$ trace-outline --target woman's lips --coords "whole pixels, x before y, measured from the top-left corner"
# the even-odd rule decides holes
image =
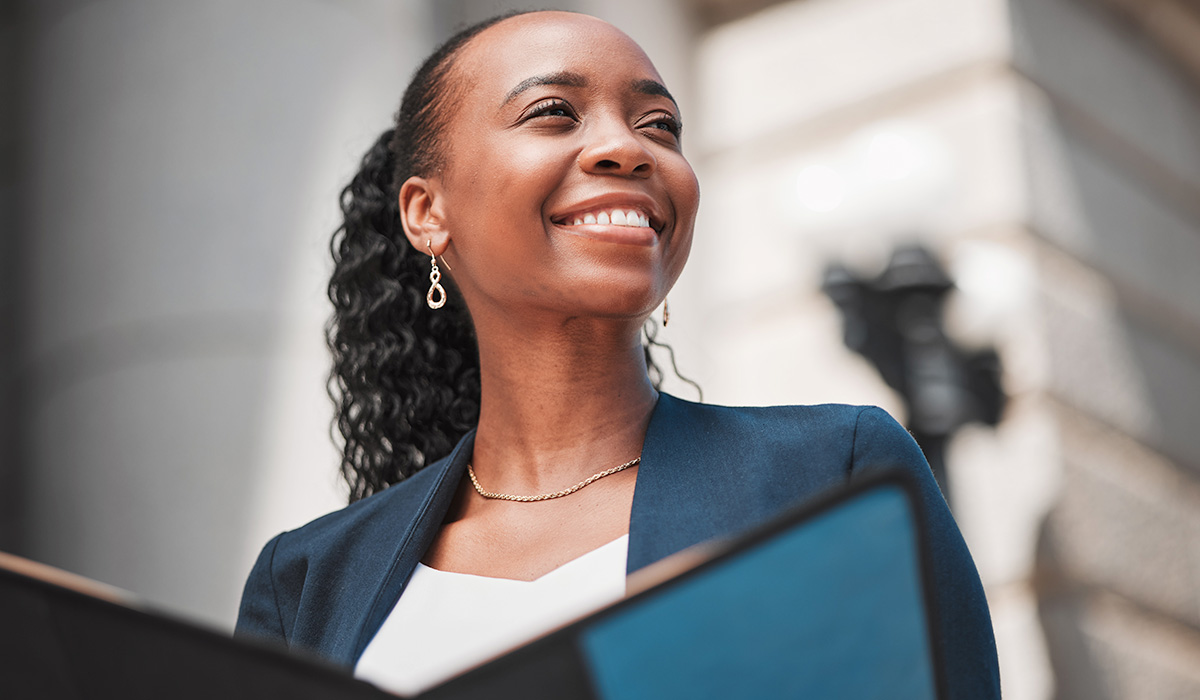
[[[606,208],[569,215],[563,217],[563,223],[574,225],[592,224],[622,226],[641,227],[650,228],[650,217],[644,212],[636,208]]]
[[[571,223],[560,223],[556,225],[563,230],[572,234],[597,240],[616,243],[650,246],[656,245],[658,236],[654,229],[647,226],[622,224],[602,223],[583,223],[575,224],[573,218]]]
[[[588,224],[611,225],[652,228],[657,231],[661,227],[661,223],[655,220],[643,207],[634,205],[613,206],[596,206],[552,217],[553,222],[560,225],[583,225]]]
[[[652,246],[657,242],[662,223],[653,217],[648,206],[627,202],[597,202],[582,204],[579,209],[552,217],[551,222],[566,231],[578,235],[598,240],[619,243]]]

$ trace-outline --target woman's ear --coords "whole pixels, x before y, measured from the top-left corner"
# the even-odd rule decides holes
[[[450,237],[445,223],[443,202],[438,181],[415,176],[407,179],[401,186],[399,193],[399,207],[402,224],[407,238],[412,246],[423,254],[429,255],[431,246],[434,255],[442,255],[449,243]]]

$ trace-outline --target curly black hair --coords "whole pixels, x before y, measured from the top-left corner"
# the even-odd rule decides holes
[[[410,247],[402,229],[398,201],[399,186],[411,176],[429,176],[441,167],[445,106],[454,99],[458,81],[449,79],[455,57],[469,40],[490,26],[522,12],[510,12],[465,28],[437,48],[418,69],[406,90],[393,127],[383,132],[362,159],[360,170],[340,195],[343,223],[335,232],[330,246],[335,265],[327,292],[335,310],[325,332],[333,360],[328,389],[338,409],[334,424],[344,440],[341,471],[350,488],[351,503],[401,481],[445,455],[478,421],[480,405],[480,377],[478,349],[469,312],[449,278],[445,279],[448,302],[434,313],[425,307],[430,257]],[[654,321],[647,321],[645,353],[651,379],[657,389],[664,375],[651,357],[649,347],[657,344]]]

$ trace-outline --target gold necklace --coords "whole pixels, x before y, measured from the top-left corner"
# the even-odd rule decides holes
[[[569,495],[604,477],[614,474],[639,464],[640,456],[630,461],[607,470],[593,475],[572,487],[556,492],[531,496],[522,496],[489,492],[484,490],[475,476],[472,465],[468,463],[468,473],[471,481],[478,494],[485,498],[521,502],[533,502],[554,499]]]

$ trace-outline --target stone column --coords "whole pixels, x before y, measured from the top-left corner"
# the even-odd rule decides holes
[[[1102,5],[1066,0],[841,0],[784,3],[711,29],[699,41],[697,76],[703,209],[691,270],[703,292],[701,342],[679,350],[704,358],[699,376],[709,398],[722,403],[864,402],[901,409],[866,362],[843,349],[837,313],[819,291],[822,270],[832,260],[873,275],[896,245],[916,241],[939,253],[959,287],[948,314],[949,329],[961,343],[994,344],[1000,351],[1010,405],[1001,426],[961,432],[948,453],[957,516],[985,582],[997,634],[1005,698],[1101,698],[1188,697],[1200,693],[1200,432],[1200,273],[1200,103],[1195,86],[1159,48]]]
[[[323,391],[328,362],[322,341],[329,238],[338,221],[337,196],[368,144],[386,127],[414,63],[431,46],[423,3],[390,1],[65,0],[29,3],[29,115],[28,226],[21,231],[28,304],[21,351],[24,381],[26,554],[132,591],[152,601],[226,627],[232,625],[242,582],[257,551],[271,535],[346,503],[336,479],[337,454],[328,435],[332,408]]]
[[[1060,698],[1192,697],[1200,694],[1200,434],[1195,430],[1200,410],[1200,224],[1200,90],[1164,49],[1102,3],[1012,1],[1015,69],[1021,80],[1029,210],[1027,226],[1036,245],[1039,287],[1036,303],[1046,370],[1038,388],[1052,408],[1050,425],[1060,447],[1061,482],[1040,530],[1033,583]],[[1196,9],[1192,9],[1192,46],[1200,41]]]

